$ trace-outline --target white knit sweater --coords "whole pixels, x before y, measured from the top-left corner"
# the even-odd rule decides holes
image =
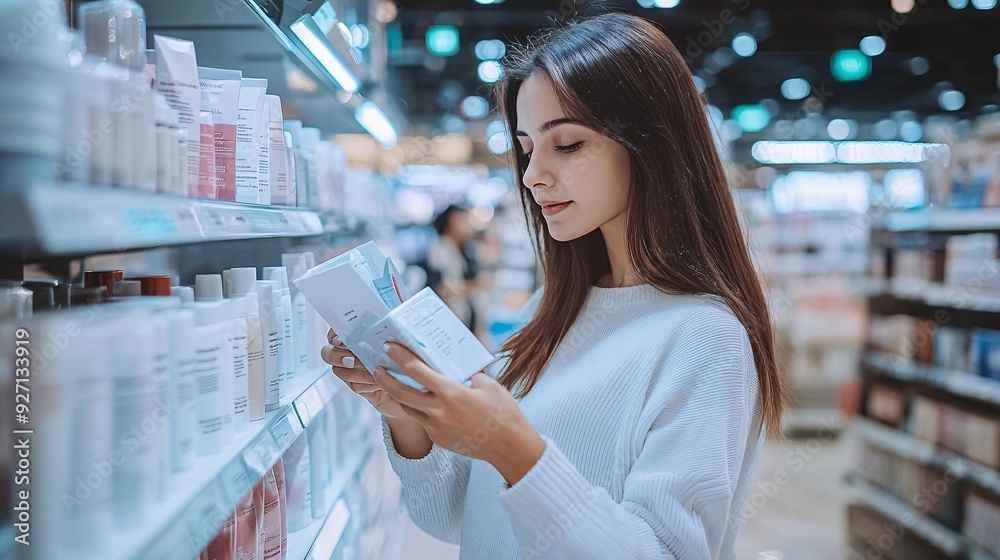
[[[764,439],[758,381],[746,331],[722,300],[711,296],[669,296],[648,285],[623,288],[592,288],[584,308],[532,391],[518,403],[525,416],[548,443],[540,461],[511,489],[491,464],[461,456],[436,446],[421,460],[409,460],[395,453],[387,427],[384,436],[391,463],[402,482],[404,499],[415,523],[434,537],[460,545],[461,559],[660,559],[699,560],[735,558],[739,522],[751,489]]]

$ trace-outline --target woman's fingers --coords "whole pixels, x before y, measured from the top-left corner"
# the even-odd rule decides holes
[[[373,377],[366,369],[348,368],[341,366],[333,366],[334,373],[337,377],[346,382],[360,383],[377,384],[377,383]]]
[[[402,404],[421,409],[425,409],[433,405],[436,400],[434,396],[406,385],[397,379],[383,367],[376,368],[375,379],[383,390],[390,396]]]
[[[328,343],[333,346],[342,346],[342,342],[339,337],[333,329],[329,329],[327,336]]]
[[[346,349],[327,345],[321,351],[321,355],[323,360],[330,365],[338,367],[357,368],[364,368],[363,364],[357,358],[353,353]]]

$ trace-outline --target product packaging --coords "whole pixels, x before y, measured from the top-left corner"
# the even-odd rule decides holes
[[[287,196],[288,206],[295,206],[297,203],[298,179],[294,149],[295,148],[292,136],[290,132],[283,132],[286,153],[288,190]]]
[[[303,127],[302,132],[300,145],[300,151],[307,167],[306,180],[307,189],[306,198],[306,205],[313,208],[318,208],[320,199],[319,192],[319,169],[317,159],[317,148],[322,139],[322,135],[319,129],[312,127]]]
[[[257,291],[256,267],[246,267],[230,269],[231,282],[230,291],[231,298],[244,297],[246,301],[248,349],[248,377],[249,411],[251,421],[262,419],[265,413],[265,358],[266,346],[261,324],[260,309]]]
[[[325,423],[321,417],[315,417],[306,429],[309,445],[311,496],[311,518],[323,518],[328,512],[326,501],[330,455]],[[319,414],[326,414],[329,410],[325,410]]]
[[[208,560],[235,560],[234,552],[236,547],[236,518],[235,514],[226,518],[218,533],[207,547],[204,554]]]
[[[193,333],[196,345],[197,383],[198,392],[197,399],[199,430],[196,448],[198,456],[217,454],[223,446],[224,417],[227,406],[224,397],[222,383],[223,338],[219,322],[226,317],[222,302],[196,302],[192,305],[195,312],[196,327]]]
[[[279,371],[280,341],[283,337],[279,337],[279,329],[277,319],[277,308],[275,304],[275,291],[278,283],[271,281],[257,281],[257,290],[261,327],[264,340],[264,382],[265,410],[273,410],[279,407],[280,401]],[[280,307],[280,295],[277,301]]]
[[[290,145],[292,157],[294,161],[296,192],[296,199],[295,206],[306,207],[310,204],[307,197],[308,193],[308,164],[304,157],[303,150],[303,128],[301,120],[285,120],[283,124],[284,130],[290,134],[291,140]]]
[[[396,269],[372,241],[310,270],[294,281],[321,315],[333,328],[351,351],[355,353],[368,370],[373,373],[376,366],[382,365],[395,374],[401,374],[400,368],[390,360],[381,349],[384,341],[393,340],[402,343],[423,359],[431,368],[462,384],[494,360],[492,355],[431,289],[426,288],[412,298],[406,299]],[[419,384],[406,376],[396,375],[404,382],[419,388]]]
[[[197,400],[198,367],[195,342],[193,335],[195,328],[195,312],[190,309],[179,309],[173,315],[171,330],[171,357],[175,374],[170,382],[168,399],[169,409],[173,412],[170,416],[171,428],[171,470],[175,473],[186,471],[192,466],[195,453],[195,444],[199,431]]]
[[[288,531],[296,531],[307,527],[311,522],[312,509],[310,464],[311,460],[310,456],[307,433],[303,431],[285,453],[282,459],[285,477],[287,524]]]
[[[249,426],[247,363],[246,308],[244,298],[224,300],[222,292],[222,276],[215,274],[196,275],[195,296],[196,300],[214,302],[225,301],[229,308],[229,318],[224,322],[223,329],[232,360],[233,406],[233,425],[235,433],[241,433],[247,430]]]
[[[282,327],[284,339],[283,350],[280,362],[279,385],[279,392],[283,395],[289,395],[295,383],[295,362],[296,356],[295,351],[292,302],[289,287],[286,267],[265,267],[262,272],[265,279],[278,282],[281,295],[282,316],[284,320]]]
[[[134,430],[142,426],[156,406],[156,387],[153,372],[153,355],[149,350],[154,335],[146,314],[137,309],[123,308],[113,320],[115,334],[112,341],[110,365],[114,382],[114,416],[112,434],[123,434],[113,438],[114,448],[125,460],[113,470],[111,500],[115,525],[122,529],[138,529],[147,520],[156,496],[157,483],[162,476],[159,472],[154,438],[137,436]]]
[[[324,367],[324,363],[321,356],[321,350],[327,343],[327,334],[329,326],[307,299],[307,314],[309,322],[309,328],[310,337],[307,348],[308,366],[311,371]],[[307,270],[316,267],[316,261],[314,253],[310,251],[302,252],[305,258],[305,263]]]
[[[303,253],[284,253],[282,257],[282,266],[286,268],[291,283],[289,287],[293,314],[294,345],[295,367],[296,377],[303,380],[309,372],[308,348],[310,337],[308,306],[305,296],[299,286],[295,283],[296,279],[307,271],[306,258]]]
[[[23,319],[30,318],[32,314],[33,296],[32,292],[24,288],[17,282],[0,280],[0,323],[11,321],[15,319]]]
[[[279,560],[281,555],[281,522],[280,499],[273,467],[267,471],[263,478],[263,498],[264,509],[262,533],[263,538],[264,560]]]
[[[236,533],[235,558],[250,560],[261,558],[262,554],[258,556],[258,512],[255,497],[256,491],[250,491],[236,508]]]
[[[186,184],[182,185],[182,179],[178,174],[181,168],[178,162],[181,158],[180,147],[180,128],[179,113],[170,107],[165,97],[161,93],[156,93],[154,98],[156,118],[157,147],[156,166],[157,175],[156,180],[157,191],[168,194],[187,196]]]
[[[287,557],[287,534],[288,530],[287,523],[287,503],[286,484],[283,460],[280,457],[273,467],[273,471],[279,500],[280,524],[280,558],[283,560]]]
[[[133,129],[133,140],[136,144],[133,151],[132,172],[134,184],[129,186],[138,190],[155,191],[157,187],[157,142],[154,91],[144,71],[133,70],[130,79],[130,85],[131,117]]]
[[[265,146],[261,142],[264,123],[261,121],[267,88],[267,79],[243,79],[239,102],[239,111],[237,145],[237,190],[235,200],[240,202],[257,203],[260,195],[259,174],[261,151]]]
[[[270,158],[269,145],[269,138],[270,106],[265,97],[265,101],[262,105],[262,111],[257,116],[258,123],[256,125],[256,130],[260,133],[259,142],[258,189],[259,189],[257,204],[267,205],[271,204]]]
[[[203,105],[209,99],[214,119],[217,200],[236,201],[237,167],[237,132],[241,92],[242,72],[233,70],[199,67],[198,72]]]
[[[79,151],[88,141],[85,133],[94,128],[90,122],[90,110],[93,103],[94,92],[89,86],[90,77],[85,67],[89,62],[86,52],[83,36],[76,31],[65,29],[60,31],[60,40],[68,51],[71,69],[69,73],[63,112],[64,125],[63,152],[57,166],[60,181],[81,184],[89,184],[91,172],[91,160],[92,150],[88,152],[88,156],[83,156]]]
[[[280,97],[274,95],[267,95],[268,113],[268,140],[271,204],[278,205],[294,205],[294,198],[289,198],[288,159],[284,142],[283,119]]]
[[[84,272],[84,279],[85,287],[90,288],[101,288],[105,290],[105,295],[109,297],[115,283],[124,279],[124,271],[119,269],[93,269]]]
[[[189,196],[197,196],[201,155],[199,138],[201,134],[201,121],[199,117],[201,109],[201,97],[195,48],[193,42],[156,35],[153,40],[157,54],[156,77],[156,89],[165,97],[172,108],[178,112],[181,126],[187,130],[187,183],[189,187]]]
[[[201,111],[199,117],[200,127],[199,144],[200,156],[199,173],[197,183],[197,192],[193,194],[198,198],[211,199],[218,199],[217,184],[218,186],[216,155],[216,144],[215,121],[211,111]]]
[[[179,298],[183,304],[194,302],[194,291],[191,287],[185,286],[171,286],[171,295]]]

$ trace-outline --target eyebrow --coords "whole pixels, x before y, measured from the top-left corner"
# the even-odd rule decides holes
[[[562,124],[573,124],[582,125],[582,123],[574,119],[568,118],[560,118],[549,121],[541,126],[538,130],[541,135]],[[515,132],[515,136],[529,136],[526,132],[519,130]]]

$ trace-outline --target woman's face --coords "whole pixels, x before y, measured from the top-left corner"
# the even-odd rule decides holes
[[[569,241],[583,236],[613,221],[622,219],[626,210],[630,179],[630,162],[628,153],[622,145],[565,116],[550,79],[545,73],[538,73],[524,82],[519,89],[516,107],[518,127],[515,136],[525,154],[530,154],[523,181],[536,203],[540,205],[551,236],[558,241]]]

